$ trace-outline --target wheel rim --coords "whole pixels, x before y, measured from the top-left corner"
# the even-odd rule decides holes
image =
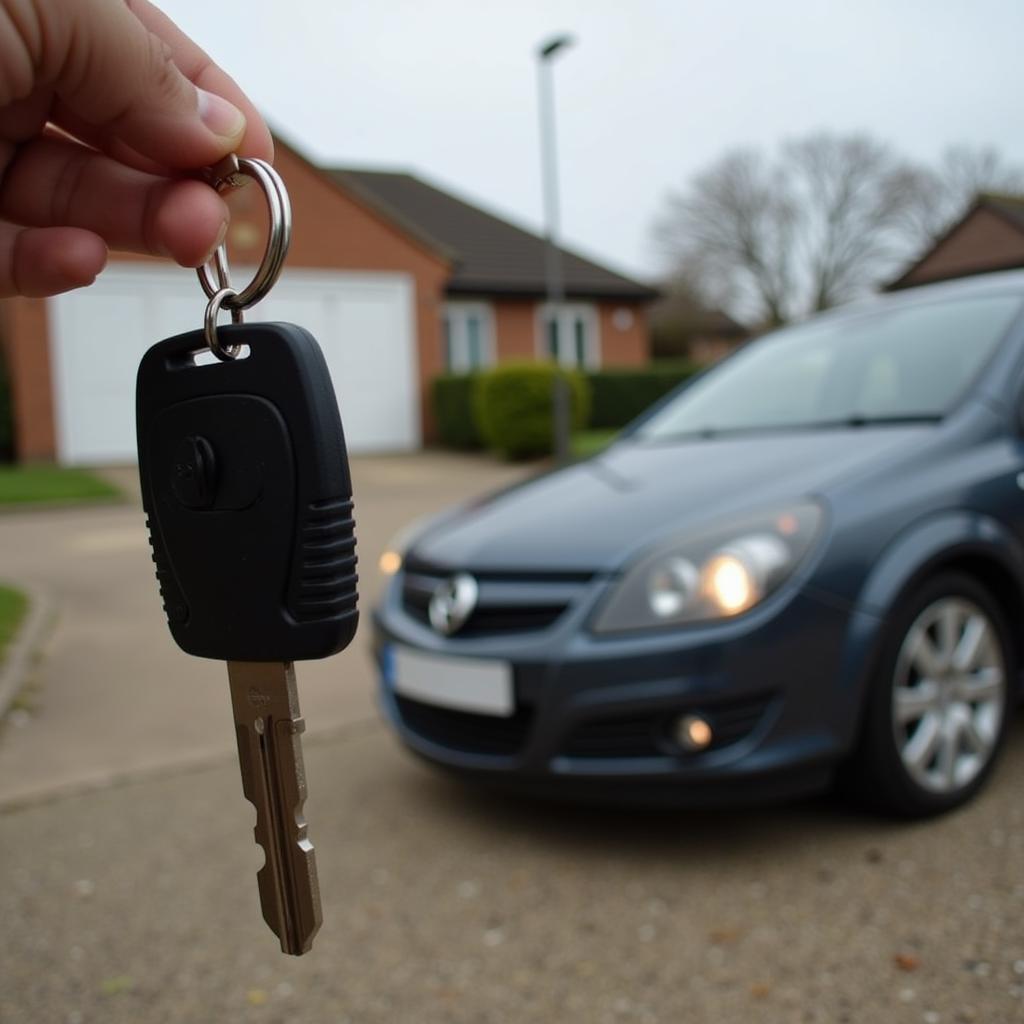
[[[954,793],[970,784],[990,761],[1000,734],[1005,707],[1006,667],[995,624],[978,606],[961,597],[945,597],[928,606],[909,628],[899,651],[894,678],[892,712],[895,740],[904,766],[914,781],[929,791],[942,794]]]

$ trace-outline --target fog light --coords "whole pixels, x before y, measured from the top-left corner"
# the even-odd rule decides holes
[[[694,752],[706,749],[711,744],[713,737],[713,731],[708,721],[699,715],[693,714],[688,714],[677,719],[674,726],[674,734],[676,742],[687,751]]]

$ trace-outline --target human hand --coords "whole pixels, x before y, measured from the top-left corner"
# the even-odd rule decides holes
[[[270,133],[255,108],[229,76],[148,0],[0,0],[0,295],[46,296],[90,284],[106,263],[108,248],[170,257],[183,266],[200,266],[224,236],[228,222],[228,209],[212,187],[180,174],[212,165],[230,153],[269,160],[274,156]]]

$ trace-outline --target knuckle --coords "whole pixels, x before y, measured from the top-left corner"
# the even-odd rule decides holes
[[[148,33],[145,69],[149,83],[160,95],[176,96],[181,94],[183,82],[181,74],[173,58],[173,53],[169,44],[153,33]]]

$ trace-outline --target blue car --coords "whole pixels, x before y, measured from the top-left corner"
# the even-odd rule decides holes
[[[470,777],[540,794],[696,804],[789,797],[822,789],[835,780],[888,811],[910,816],[940,813],[973,797],[994,767],[1019,695],[1024,600],[1024,273],[1010,272],[885,295],[766,335],[671,395],[598,456],[445,513],[387,551],[381,565],[392,578],[373,617],[382,709],[403,743],[427,761]]]

